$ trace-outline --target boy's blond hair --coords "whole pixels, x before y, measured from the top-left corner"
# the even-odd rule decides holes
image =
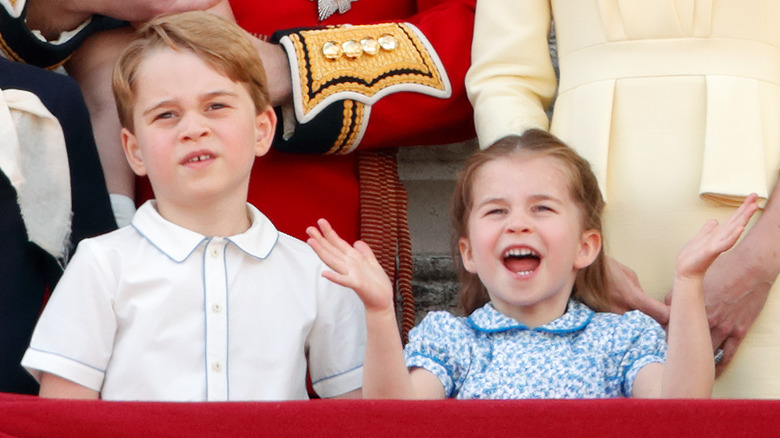
[[[266,81],[265,71],[260,58],[246,33],[237,25],[208,12],[193,11],[155,18],[137,30],[135,38],[123,52],[114,69],[112,86],[120,121],[123,127],[133,132],[133,109],[136,98],[136,82],[139,65],[148,55],[156,50],[167,48],[175,50],[189,50],[216,71],[234,81],[244,85],[253,101],[257,112],[263,110],[270,102]]]

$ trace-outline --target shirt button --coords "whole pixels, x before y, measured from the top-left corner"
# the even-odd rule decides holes
[[[211,251],[211,256],[217,258],[219,254],[219,252],[218,248],[212,248]]]
[[[217,361],[212,364],[212,368],[214,371],[219,372],[222,370],[222,362],[218,361]]]
[[[221,312],[222,308],[222,305],[219,303],[213,303],[212,306],[212,311],[216,313],[217,313]]]

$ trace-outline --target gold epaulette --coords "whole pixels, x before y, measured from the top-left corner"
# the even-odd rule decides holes
[[[414,26],[408,23],[387,23],[375,25],[342,26],[313,30],[301,30],[285,36],[279,41],[286,49],[293,73],[293,94],[296,117],[301,124],[311,120],[326,106],[336,101],[353,100],[366,106],[366,111],[377,101],[388,94],[405,91],[420,93],[442,98],[450,97],[451,89],[448,77],[435,51],[422,33]]]

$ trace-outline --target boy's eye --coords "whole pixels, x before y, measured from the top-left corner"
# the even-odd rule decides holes
[[[209,109],[212,110],[217,110],[228,107],[228,106],[222,103],[212,103],[209,105]]]
[[[163,119],[169,119],[173,117],[175,117],[174,116],[173,112],[167,111],[169,112],[163,112],[158,114],[154,116],[154,120]]]

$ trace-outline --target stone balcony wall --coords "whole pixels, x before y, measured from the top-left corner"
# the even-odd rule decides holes
[[[409,204],[408,212],[414,264],[413,290],[417,307],[417,323],[429,310],[448,310],[454,312],[457,301],[458,285],[450,250],[449,204],[458,172],[461,168],[464,160],[478,148],[475,140],[462,143],[442,146],[402,148],[398,154],[399,174],[407,189]]]

